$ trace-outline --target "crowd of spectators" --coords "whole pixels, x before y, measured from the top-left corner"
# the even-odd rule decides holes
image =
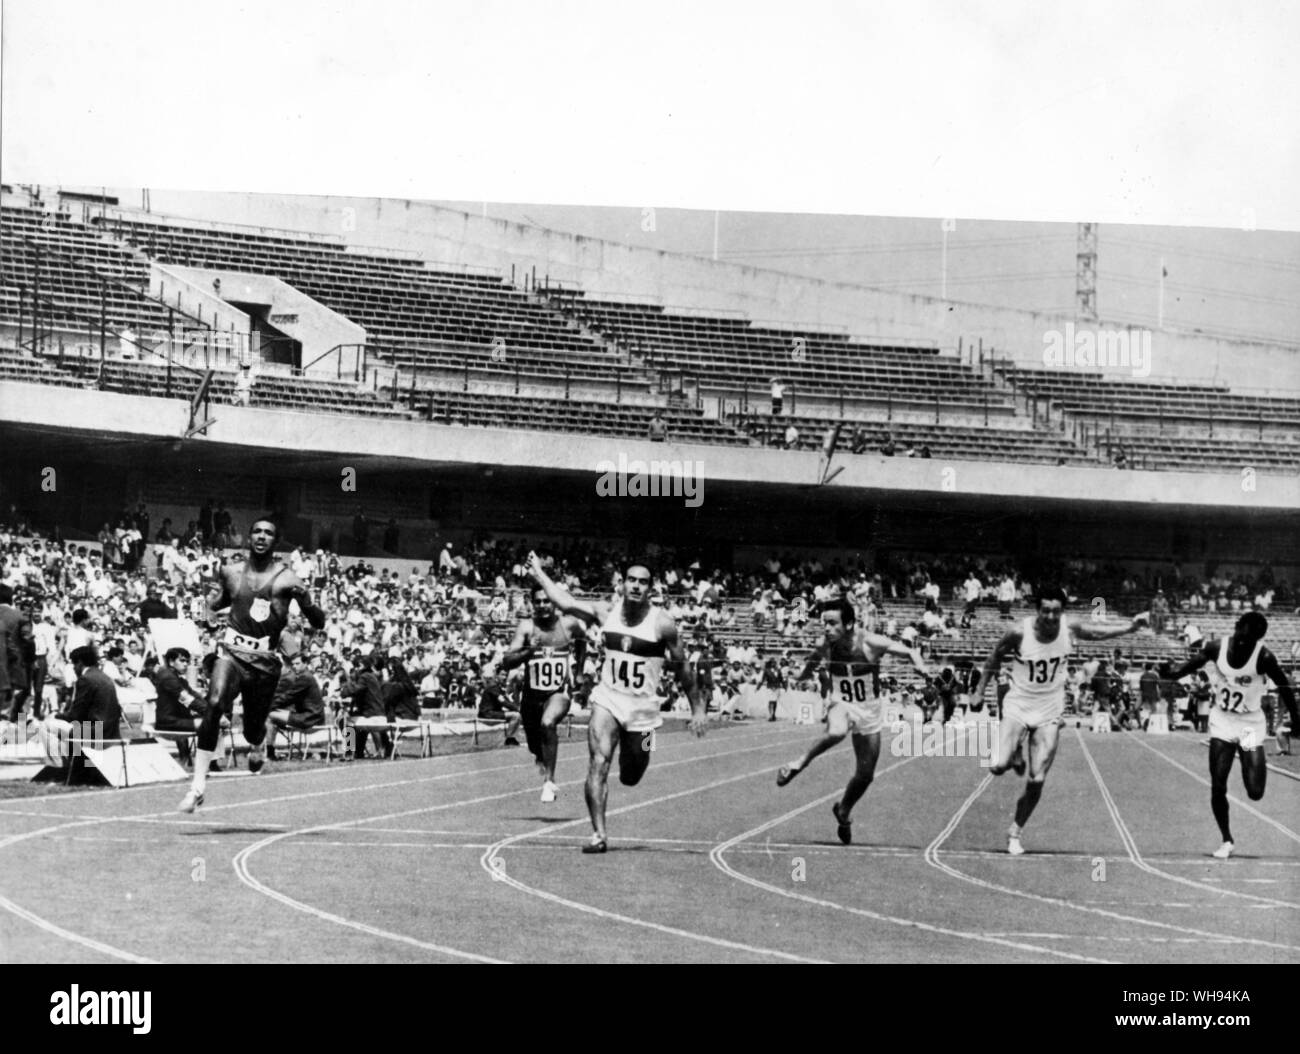
[[[421,706],[499,710],[512,685],[496,674],[516,620],[529,613],[531,582],[524,569],[531,542],[483,536],[466,545],[447,541],[433,560],[378,570],[363,558],[349,562],[327,550],[290,549],[280,555],[329,613],[323,631],[312,633],[294,616],[281,639],[287,661],[271,723],[289,729],[324,722],[329,703],[375,725],[379,750],[392,749],[382,726],[401,718],[418,718]],[[1004,560],[878,552],[870,563],[775,553],[754,567],[726,569],[653,546],[637,557],[651,565],[656,599],[680,624],[689,659],[715,704],[723,707],[747,684],[787,682],[819,637],[818,604],[845,595],[856,607],[860,623],[933,653],[936,643],[959,642],[975,617],[1011,619],[1012,605],[1033,599],[1029,576]],[[165,722],[185,724],[202,710],[204,696],[202,655],[146,655],[150,619],[204,619],[207,586],[243,539],[223,503],[209,501],[179,536],[165,519],[150,538],[150,516],[143,503],[105,524],[94,546],[32,531],[14,510],[0,528],[0,581],[12,589],[31,626],[28,666],[34,718],[42,715],[39,681],[54,687],[66,707],[76,682],[70,654],[79,647],[95,647],[100,669],[114,684],[167,697]],[[1074,558],[1033,569],[1061,581],[1076,599],[1113,595],[1136,611],[1150,606],[1156,632],[1200,639],[1188,616],[1201,610],[1292,609],[1295,597],[1267,565],[1248,579],[1207,567],[1203,576],[1186,574],[1176,563],[1158,574]],[[573,591],[608,596],[620,587],[626,552],[580,540],[540,549],[551,577]],[[595,682],[595,631],[586,666],[575,689],[580,702]],[[777,655],[744,634],[750,628],[781,637]],[[199,651],[211,653],[211,636],[204,632]]]

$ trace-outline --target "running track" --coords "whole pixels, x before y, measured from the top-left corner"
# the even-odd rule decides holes
[[[207,806],[193,818],[172,812],[184,788],[169,786],[0,801],[0,959],[10,962],[230,961],[459,962],[599,961],[884,962],[1300,962],[1300,782],[1272,771],[1265,800],[1249,804],[1233,771],[1233,822],[1241,856],[1224,863],[1209,857],[1219,840],[1208,807],[1205,750],[1198,736],[1097,736],[1069,727],[1041,804],[1024,837],[1028,856],[1012,859],[1001,852],[1019,781],[990,778],[975,758],[893,758],[887,734],[875,784],[855,813],[855,845],[840,846],[828,810],[852,767],[849,746],[837,747],[784,789],[774,787],[774,771],[812,738],[812,728],[762,724],[712,729],[709,736],[663,735],[643,785],[629,790],[611,779],[610,854],[588,858],[577,851],[589,833],[581,792],[586,753],[580,742],[561,742],[560,802],[542,806],[530,758],[518,750],[298,771],[286,762],[261,775],[210,779]]]

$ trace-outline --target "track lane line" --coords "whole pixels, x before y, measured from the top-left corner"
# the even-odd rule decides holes
[[[926,849],[925,856],[928,863],[951,877],[977,886],[1009,895],[1112,919],[1171,931],[1185,935],[1221,939],[1236,943],[1246,943],[1290,951],[1300,951],[1296,946],[1230,934],[1221,934],[1113,911],[1061,898],[1034,893],[982,879],[953,868],[939,858],[940,847],[955,830],[970,808],[992,782],[995,777],[989,774],[979,783],[943,829]]]
[[[842,792],[837,790],[714,846],[710,853],[712,864],[729,876],[748,885],[792,899],[882,922],[946,936],[1083,962],[1106,963],[1110,961],[1049,948],[1045,948],[971,931],[964,931],[891,915],[804,894],[776,886],[738,871],[724,859],[724,854],[739,844],[821,805],[840,797]],[[921,756],[913,754],[876,771],[877,778]]]
[[[389,940],[477,962],[501,963],[505,961],[426,942],[403,934],[351,920],[290,897],[266,885],[252,875],[248,862],[254,854],[284,839],[322,831],[340,830],[371,822],[382,822],[403,817],[486,803],[535,792],[536,788],[531,786],[468,799],[308,827],[274,834],[242,849],[232,860],[236,875],[242,883],[288,907],[328,922]],[[741,749],[679,759],[661,764],[660,769],[726,756],[768,749],[785,743],[783,738],[770,734],[761,737],[772,741]],[[583,785],[584,779],[567,781],[559,786],[568,787]]]
[[[1280,907],[1300,909],[1300,905],[1291,902],[1213,886],[1196,880],[1164,871],[1149,864],[1143,859],[1134,837],[1124,821],[1086,742],[1076,726],[1074,731],[1082,749],[1084,758],[1100,790],[1105,806],[1125,848],[1131,862],[1142,871],[1191,888],[1224,896],[1231,896]]]
[[[1230,802],[1278,830],[1291,840],[1300,843],[1300,834],[1259,810],[1249,802],[1229,793],[1228,798]],[[1196,773],[1171,757],[1147,743],[1141,738],[1132,733],[1124,734],[1206,787],[1212,786],[1210,780]]]
[[[471,768],[414,779],[339,787],[329,790],[234,802],[211,807],[204,812],[253,805],[260,805],[345,794],[408,785],[416,785],[460,777],[487,774],[528,767],[518,762],[478,769]],[[0,894],[0,909],[9,913],[57,937],[127,962],[152,963],[156,961],[112,946],[58,925]],[[144,813],[127,816],[85,817],[26,832],[0,838],[0,851],[26,840],[76,828],[116,823],[144,822],[194,824],[192,819],[180,820],[172,809],[165,812]],[[318,772],[341,771],[337,768],[268,774],[273,778],[277,776],[302,776]],[[764,729],[741,735],[746,741],[757,736],[776,739],[773,731]],[[67,800],[66,794],[42,796],[24,801]],[[148,791],[160,789],[159,785],[146,785],[122,790]],[[471,759],[479,754],[454,755]]]

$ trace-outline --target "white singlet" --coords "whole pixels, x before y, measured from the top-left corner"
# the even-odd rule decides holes
[[[1211,737],[1239,745],[1246,750],[1262,747],[1267,733],[1267,720],[1262,708],[1263,699],[1268,692],[1268,680],[1258,672],[1258,662],[1263,646],[1259,641],[1247,661],[1239,668],[1233,668],[1228,661],[1230,639],[1220,639],[1218,659],[1207,668],[1211,689],[1211,707],[1209,715],[1209,733]]]
[[[1022,642],[1011,667],[1010,686],[1003,703],[1006,715],[1031,728],[1055,722],[1063,715],[1068,667],[1067,659],[1073,649],[1067,621],[1062,617],[1057,639],[1046,643],[1040,642],[1034,634],[1035,617],[1028,617],[1021,623]]]
[[[614,604],[601,629],[604,654],[599,682],[592,692],[591,702],[610,712],[627,731],[647,731],[661,726],[659,687],[665,660],[666,646],[658,633],[659,618],[654,608],[649,609],[644,619],[635,626],[628,626],[623,618],[623,600]]]

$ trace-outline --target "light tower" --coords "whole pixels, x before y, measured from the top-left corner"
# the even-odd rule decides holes
[[[1076,273],[1076,295],[1078,316],[1081,321],[1094,322],[1098,320],[1096,297],[1097,223],[1079,223],[1077,234]]]

